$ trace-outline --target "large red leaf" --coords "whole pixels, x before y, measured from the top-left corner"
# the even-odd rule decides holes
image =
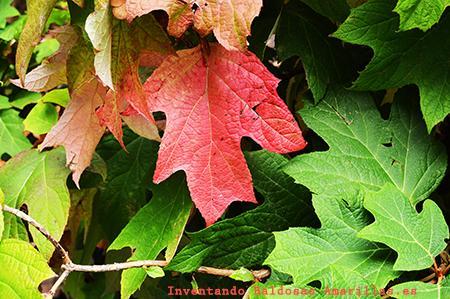
[[[233,201],[256,202],[253,191],[251,176],[240,148],[240,141],[243,136],[251,137],[263,147],[274,152],[285,153],[303,149],[306,145],[299,128],[287,107],[277,94],[278,81],[265,67],[254,54],[228,51],[219,45],[211,45],[210,54],[204,54],[200,47],[178,52],[178,56],[171,56],[156,70],[144,85],[152,111],[163,111],[167,118],[165,133],[163,137],[154,178],[155,183],[161,182],[178,170],[185,170],[192,198],[209,226],[216,221]]]

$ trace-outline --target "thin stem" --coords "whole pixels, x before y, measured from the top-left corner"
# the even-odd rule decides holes
[[[44,227],[31,217],[23,212],[17,209],[10,207],[6,205],[3,205],[2,208],[4,211],[12,214],[25,221],[34,227],[43,235],[50,241],[55,248],[60,254],[63,259],[63,263],[66,264],[71,263],[71,260],[68,253],[62,246]]]
[[[168,262],[163,260],[145,260],[133,261],[103,265],[80,265],[72,262],[67,251],[62,246],[44,227],[31,217],[20,210],[5,205],[0,206],[4,211],[12,214],[25,221],[34,227],[50,241],[63,258],[64,262],[61,268],[63,271],[51,288],[45,295],[46,298],[53,298],[57,291],[67,278],[71,272],[107,272],[124,270],[134,268],[142,268],[154,266],[164,267],[168,265]],[[236,270],[224,269],[220,269],[211,267],[201,266],[196,271],[196,272],[219,276],[230,277]],[[261,280],[269,276],[270,276],[270,270],[266,269],[251,271],[255,280]]]

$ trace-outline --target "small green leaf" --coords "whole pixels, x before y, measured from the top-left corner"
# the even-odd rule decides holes
[[[63,107],[66,107],[70,99],[70,96],[67,88],[63,88],[65,89],[56,89],[49,92],[44,95],[40,100],[44,103],[53,103]]]
[[[28,149],[32,146],[30,142],[23,134],[24,128],[22,122],[18,112],[12,109],[6,110],[0,110],[0,155],[6,153],[12,156],[26,149]]]
[[[10,103],[13,107],[22,110],[28,105],[37,103],[41,97],[41,94],[37,92],[31,92],[23,90],[22,90],[14,97]]]
[[[32,54],[35,46],[39,41],[44,30],[48,19],[57,0],[34,0],[27,2],[27,11],[28,17],[24,28],[20,36],[16,54],[16,71],[22,83],[25,81],[25,77]]]
[[[399,0],[394,10],[394,11],[398,13],[400,17],[400,30],[405,31],[415,28],[419,28],[423,31],[427,31],[433,25],[438,22],[446,7],[450,5],[450,0]]]
[[[65,166],[65,156],[63,148],[53,150],[40,153],[35,150],[26,151],[15,156],[8,161],[5,165],[0,168],[0,187],[5,194],[5,203],[14,208],[19,208],[26,203],[28,210],[28,214],[41,224],[58,240],[62,236],[68,217],[70,202],[69,193],[66,185],[66,181],[70,171]],[[48,259],[52,256],[54,249],[53,245],[37,230],[33,227],[29,227],[30,231],[34,241],[42,254]],[[10,223],[11,226],[23,226],[23,223],[11,221],[12,215],[5,214],[5,223]],[[7,230],[12,232],[21,230],[15,227],[5,227],[5,231]],[[3,238],[8,238],[9,236],[4,234]]]
[[[3,212],[4,198],[4,194],[2,190],[0,188],[0,239],[1,241],[4,229],[4,219]]]
[[[183,231],[191,210],[192,204],[186,184],[185,179],[182,174],[178,173],[170,178],[170,179],[152,187],[153,193],[153,199],[137,213],[110,246],[108,250],[119,250],[125,247],[130,247],[134,249],[131,260],[155,259],[158,255],[173,239],[178,237]],[[133,293],[139,289],[146,276],[146,272],[142,268],[123,270],[121,282],[121,298],[129,298]]]
[[[1,95],[0,96],[0,110],[8,109],[12,107],[9,101],[8,97]]]
[[[150,267],[144,268],[145,271],[149,277],[153,278],[157,278],[164,277],[165,275],[164,270],[160,267],[156,266],[152,266]]]
[[[449,230],[442,213],[437,204],[430,200],[424,202],[422,211],[419,215],[414,207],[403,193],[392,185],[387,185],[379,191],[368,193],[364,200],[364,207],[373,214],[375,218],[375,222],[361,230],[358,234],[359,237],[372,241],[384,243],[398,252],[398,258],[393,266],[395,270],[409,271],[425,269],[432,265],[436,256],[445,249],[447,243],[443,240],[449,237]]]
[[[254,276],[251,271],[245,268],[241,267],[240,269],[233,272],[229,277],[235,280],[240,281],[247,282],[252,281],[254,280]]]
[[[0,29],[1,29],[5,28],[7,19],[11,17],[14,17],[20,15],[19,11],[11,5],[12,0],[0,0]]]
[[[29,244],[23,241],[12,239],[7,239],[0,242],[0,266],[0,298],[17,299],[42,299],[43,297],[38,288],[41,282],[55,275],[48,265],[46,259]]]
[[[52,55],[58,50],[60,46],[59,42],[55,39],[53,38],[49,38],[51,39],[46,39],[36,46],[33,52],[37,55],[36,56],[35,58],[37,63],[39,64],[46,58]]]
[[[47,103],[39,102],[30,112],[26,118],[23,122],[25,130],[37,135],[44,134],[48,133],[51,129],[58,121],[58,113],[55,106],[51,104]]]
[[[19,16],[17,20],[10,24],[4,29],[0,29],[0,39],[7,41],[10,41],[14,39],[18,39],[27,19],[27,16],[22,15],[20,16]]]

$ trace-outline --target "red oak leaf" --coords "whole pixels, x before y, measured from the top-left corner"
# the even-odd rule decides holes
[[[209,225],[215,222],[232,202],[237,201],[256,202],[253,191],[251,176],[240,148],[241,138],[245,136],[251,137],[263,147],[274,152],[285,153],[303,149],[306,145],[299,128],[284,102],[278,95],[276,89],[279,81],[270,73],[254,54],[227,50],[219,45],[211,45],[210,54],[205,56],[200,47],[178,52],[178,56],[171,56],[156,70],[144,85],[151,111],[164,111],[167,119],[165,133],[163,137],[154,178],[155,183],[161,182],[177,171],[182,170],[186,172],[188,185],[194,202]]]

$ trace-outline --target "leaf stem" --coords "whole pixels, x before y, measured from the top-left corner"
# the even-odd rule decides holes
[[[73,263],[68,253],[56,239],[39,223],[31,217],[20,210],[4,205],[0,206],[4,211],[12,214],[25,221],[34,227],[50,241],[63,258],[64,262],[61,268],[63,271],[51,288],[44,296],[48,299],[53,298],[59,288],[67,278],[71,272],[108,272],[124,270],[134,268],[142,268],[154,266],[164,267],[168,265],[169,262],[164,260],[142,260],[102,265],[81,265]],[[196,272],[219,276],[228,277],[232,275],[236,270],[224,269],[202,266],[196,270]],[[266,269],[257,270],[251,271],[256,281],[259,281],[271,275],[270,270]]]

